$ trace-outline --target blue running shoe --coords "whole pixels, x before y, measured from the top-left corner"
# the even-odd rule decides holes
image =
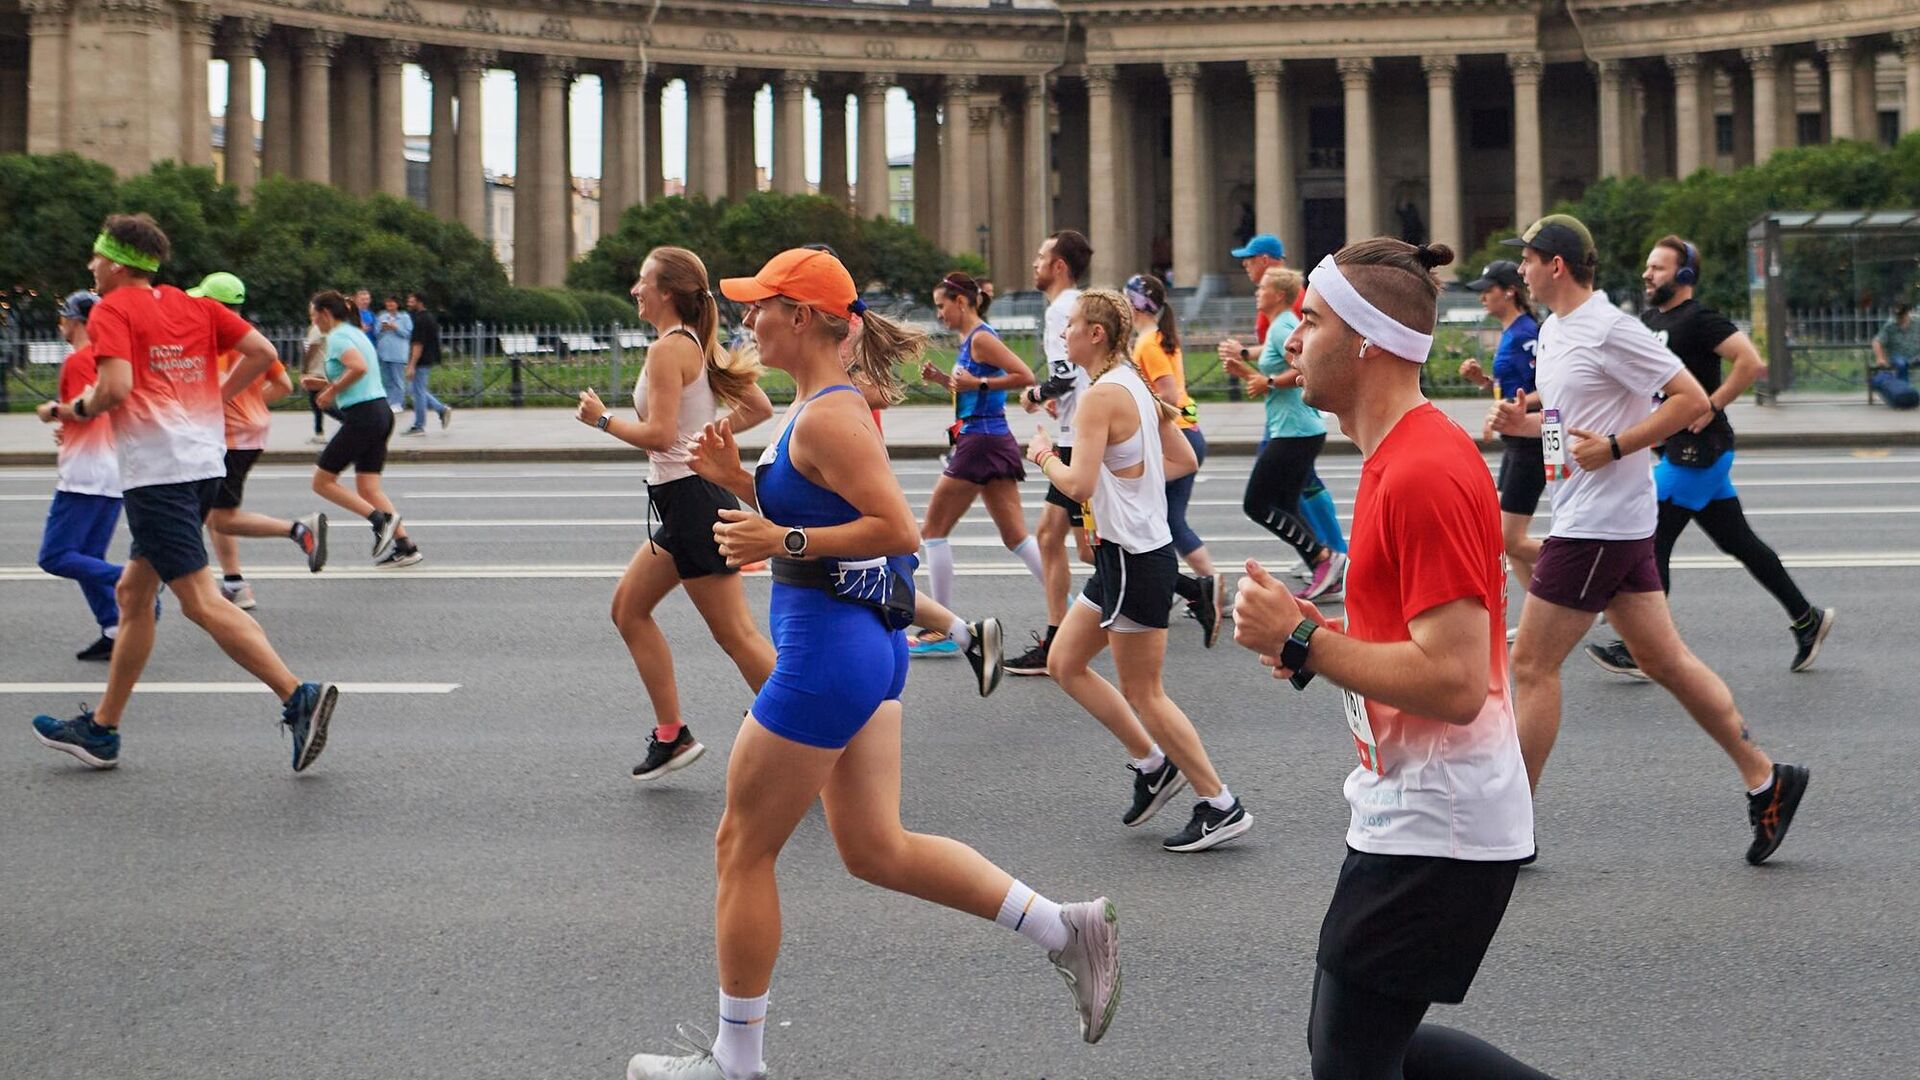
[[[930,630],[925,630],[909,639],[908,648],[910,657],[948,656],[958,654],[960,650],[956,642],[946,634]]]
[[[331,714],[337,701],[338,691],[334,683],[301,683],[284,704],[282,722],[293,738],[292,767],[295,772],[305,771],[325,748]]]
[[[102,726],[94,722],[92,711],[83,705],[80,714],[72,719],[60,719],[46,715],[36,716],[32,722],[35,736],[43,745],[69,754],[95,769],[111,769],[118,765],[120,738],[116,729]]]

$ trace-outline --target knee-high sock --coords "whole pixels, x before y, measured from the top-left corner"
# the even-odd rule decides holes
[[[1010,549],[1026,566],[1035,579],[1045,585],[1039,549],[1035,538],[1030,535],[1019,544]]]
[[[1324,487],[1317,491],[1304,494],[1301,500],[1302,515],[1311,527],[1319,540],[1332,550],[1343,553],[1347,551],[1347,544],[1340,524],[1334,499]]]
[[[954,563],[949,540],[944,538],[926,540],[925,544],[930,580],[930,592],[934,601],[944,607],[951,607],[951,596],[954,580]]]

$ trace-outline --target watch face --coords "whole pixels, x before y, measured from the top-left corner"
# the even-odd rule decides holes
[[[797,556],[803,552],[806,544],[805,534],[796,529],[788,532],[784,539],[784,546],[789,553]]]

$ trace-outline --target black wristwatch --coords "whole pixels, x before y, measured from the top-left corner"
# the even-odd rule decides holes
[[[988,379],[982,377],[979,381],[978,392],[983,393],[987,392],[990,389]]]
[[[1239,358],[1243,363],[1251,361],[1251,354],[1249,348],[1243,346],[1239,350]]]
[[[783,543],[786,554],[790,557],[799,558],[804,555],[808,542],[806,533],[802,528],[794,527],[789,529],[785,535]]]
[[[1303,689],[1313,679],[1313,673],[1308,668],[1311,638],[1319,627],[1310,619],[1302,619],[1283,644],[1280,656],[1281,666],[1293,672],[1290,680],[1296,689]]]
[[[1621,460],[1622,456],[1622,451],[1619,443],[1617,434],[1609,434],[1608,437],[1612,459],[1616,461]]]

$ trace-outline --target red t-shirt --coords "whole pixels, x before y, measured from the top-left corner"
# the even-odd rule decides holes
[[[226,401],[224,412],[226,445],[232,449],[265,449],[271,425],[270,409],[264,397],[264,388],[267,383],[285,377],[285,367],[276,359],[265,372],[237,394]],[[241,356],[235,351],[223,351],[219,358],[219,368],[222,380]]]
[[[61,437],[57,455],[57,489],[73,493],[118,497],[121,493],[119,473],[120,465],[115,450],[111,415],[80,419],[62,419],[59,424]],[[64,359],[59,375],[57,401],[70,403],[98,381],[94,349],[90,345],[75,350]]]
[[[1345,785],[1353,811],[1347,842],[1357,850],[1396,855],[1427,855],[1475,860],[1515,860],[1531,852],[1531,803],[1509,693],[1505,633],[1505,564],[1497,494],[1488,468],[1468,434],[1429,402],[1405,414],[1365,463],[1356,497],[1346,584],[1347,633],[1367,642],[1409,642],[1411,621],[1427,611],[1464,597],[1484,607],[1488,623],[1487,698],[1476,720],[1463,726],[1411,713],[1346,692],[1342,695],[1361,762]]]
[[[132,367],[132,391],[113,417],[122,476],[126,489],[224,476],[225,430],[217,355],[236,346],[253,328],[228,308],[211,299],[190,297],[173,286],[126,286],[108,293],[91,311],[88,326],[96,357],[125,359]]]

